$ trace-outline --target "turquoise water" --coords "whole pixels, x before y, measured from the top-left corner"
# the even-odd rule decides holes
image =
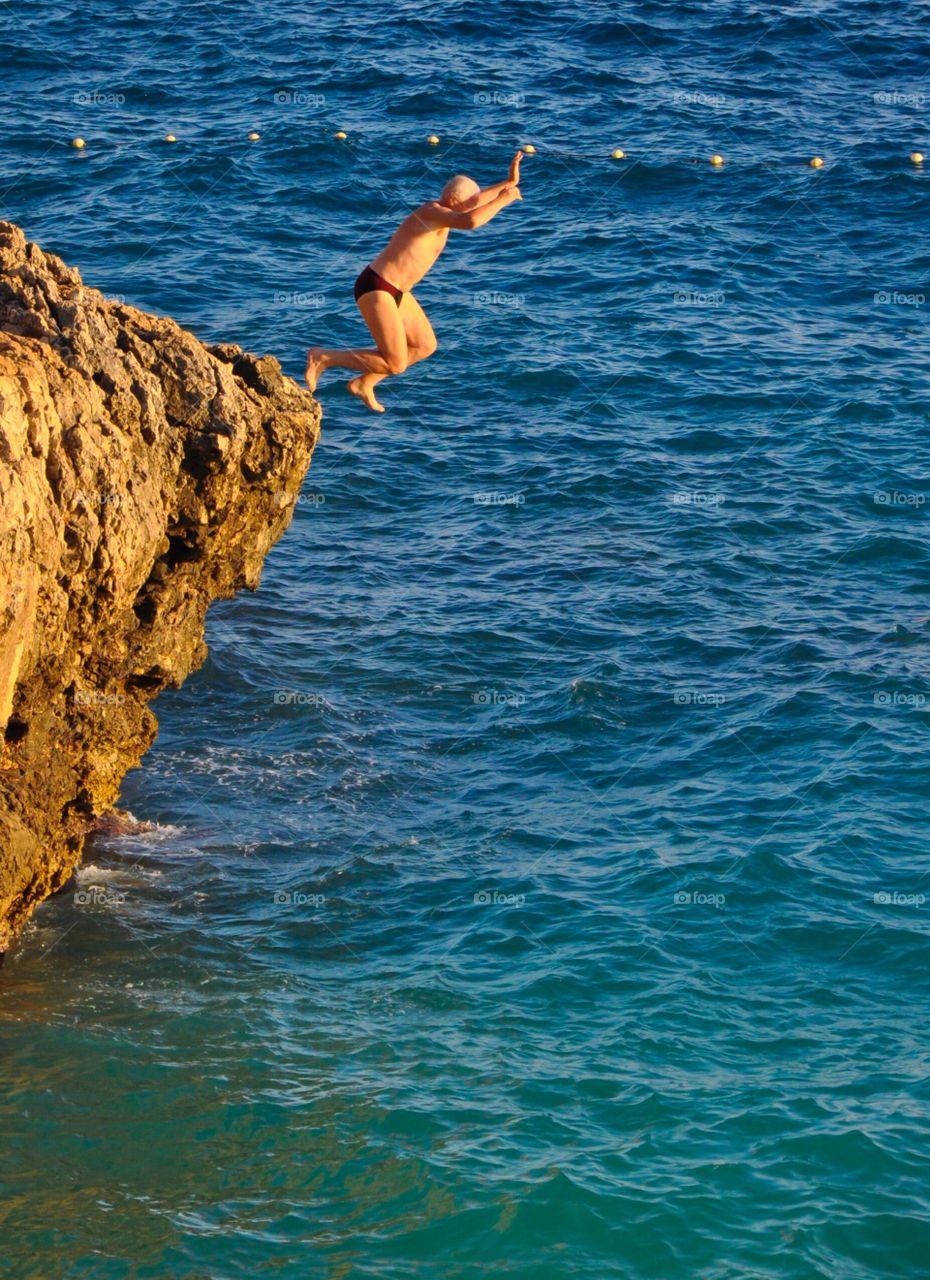
[[[524,164],[524,202],[450,248],[418,292],[440,337],[437,357],[381,387],[388,414],[369,415],[330,374],[321,386],[325,429],[290,530],[269,558],[261,588],[211,611],[207,666],[158,704],[160,739],[124,788],[123,804],[156,829],[91,847],[76,890],[44,904],[0,973],[3,1276],[34,1278],[589,1277],[793,1280],[930,1276],[927,769],[928,636],[927,176],[907,155],[929,150],[926,7],[841,3],[371,5],[89,3],[0,6],[4,99],[0,210],[109,294],[178,319],[203,337],[275,353],[296,377],[309,344],[360,340],[350,285],[403,213],[458,170],[498,181],[518,142],[539,148]]]

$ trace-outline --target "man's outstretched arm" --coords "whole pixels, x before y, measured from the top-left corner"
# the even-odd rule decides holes
[[[520,163],[524,154],[522,150],[518,150],[511,162],[507,179],[480,191],[480,204],[483,205],[499,194],[507,186],[519,186],[520,178]]]
[[[523,199],[518,187],[505,184],[502,190],[486,204],[482,204],[467,212],[454,212],[437,203],[431,203],[423,206],[417,215],[431,226],[439,226],[461,230],[473,230],[484,225],[509,204]]]

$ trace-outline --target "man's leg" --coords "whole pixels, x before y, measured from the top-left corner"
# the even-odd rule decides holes
[[[407,366],[407,346],[404,328],[396,302],[384,291],[376,290],[362,295],[358,300],[358,305],[378,349],[326,349],[315,347],[309,350],[305,376],[309,388],[314,392],[321,373],[330,367],[342,367],[385,376],[402,372]]]
[[[407,292],[403,296],[398,311],[404,330],[407,347],[407,367],[432,355],[437,350],[437,341],[431,325],[423,309],[411,293]],[[375,398],[374,388],[388,373],[369,371],[347,383],[349,390],[360,398],[371,408],[379,412],[384,412],[384,406]]]

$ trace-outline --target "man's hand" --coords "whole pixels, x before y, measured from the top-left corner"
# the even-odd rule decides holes
[[[505,186],[502,193],[507,196],[508,202],[518,201],[522,201],[522,194],[518,186],[514,184]]]
[[[480,203],[483,205],[502,194],[507,188],[518,187],[520,176],[520,163],[524,155],[523,150],[518,150],[511,161],[508,179],[481,190],[480,195]]]

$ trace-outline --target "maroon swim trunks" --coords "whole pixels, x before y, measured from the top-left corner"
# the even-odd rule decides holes
[[[399,308],[403,295],[403,291],[397,288],[377,273],[370,265],[365,267],[356,280],[354,288],[354,296],[357,301],[362,295],[374,291],[384,291],[394,298],[396,304]]]

